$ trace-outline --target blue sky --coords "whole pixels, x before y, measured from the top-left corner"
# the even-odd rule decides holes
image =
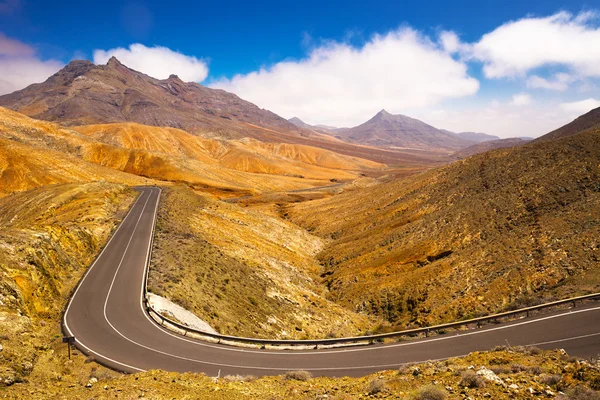
[[[99,63],[113,54],[132,67],[162,79],[167,70],[206,85],[224,88],[288,118],[295,115],[309,122],[341,126],[358,124],[380,109],[411,115],[445,129],[486,131],[503,136],[537,136],[600,104],[596,81],[600,73],[600,55],[591,54],[600,50],[599,17],[600,1],[332,1],[292,1],[100,2],[0,0],[0,73],[0,92],[6,93],[45,78],[73,58],[86,58]],[[588,50],[569,52],[580,43],[590,43]],[[549,49],[534,57],[528,49],[545,48]],[[513,52],[523,41],[529,44]]]

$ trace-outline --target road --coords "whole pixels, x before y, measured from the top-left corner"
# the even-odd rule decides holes
[[[600,352],[600,306],[594,305],[486,327],[481,329],[417,340],[340,349],[301,351],[247,349],[203,342],[181,336],[166,330],[157,324],[146,314],[142,301],[144,282],[160,192],[158,188],[144,187],[130,211],[76,289],[65,312],[63,322],[65,334],[75,336],[77,347],[100,363],[121,371],[134,372],[155,369],[183,372],[203,372],[211,376],[232,374],[251,375],[274,375],[297,369],[310,371],[315,375],[338,376],[362,376],[379,370],[396,368],[405,363],[441,359],[465,355],[472,351],[487,350],[497,345],[536,345],[542,348],[564,348],[572,355],[584,357],[598,356]]]

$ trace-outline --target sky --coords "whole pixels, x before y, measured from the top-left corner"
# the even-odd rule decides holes
[[[181,79],[228,91],[286,118],[298,117],[308,123],[341,127],[361,124],[383,109],[394,114],[405,114],[446,130],[483,132],[503,137],[540,136],[600,105],[600,1],[567,0],[389,1],[326,0],[316,1],[130,1],[120,2],[108,0],[99,2],[28,0],[0,0],[0,95],[43,81],[73,59],[87,59],[102,65],[113,55],[129,67],[161,79],[177,73]]]

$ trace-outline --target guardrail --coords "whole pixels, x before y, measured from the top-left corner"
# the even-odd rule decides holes
[[[552,302],[534,306],[472,319],[419,328],[372,335],[349,337],[308,340],[278,340],[240,337],[201,331],[172,320],[160,314],[152,308],[146,294],[144,298],[147,312],[159,324],[173,331],[186,336],[217,343],[250,347],[266,348],[270,346],[278,347],[287,346],[291,349],[339,347],[352,344],[357,345],[372,344],[385,339],[424,334],[427,336],[432,333],[438,333],[442,330],[462,327],[475,324],[479,329],[484,322],[496,321],[502,318],[513,317],[523,314],[528,317],[531,312],[562,305],[570,304],[575,308],[578,301],[600,299],[600,293],[586,295]]]
[[[157,216],[155,211],[150,248],[148,253],[144,278],[144,286],[143,299],[144,307],[149,316],[162,326],[181,335],[211,342],[237,346],[262,348],[286,346],[291,349],[321,348],[371,344],[386,339],[425,334],[425,336],[448,329],[464,327],[470,325],[476,325],[478,329],[484,322],[496,321],[502,318],[514,317],[524,313],[527,318],[531,312],[567,304],[576,307],[577,301],[600,299],[600,293],[590,294],[514,310],[466,320],[420,328],[363,336],[306,340],[299,340],[283,339],[279,340],[256,338],[250,338],[226,335],[198,330],[180,323],[162,315],[151,307],[147,293],[147,285],[150,261],[152,256],[155,224]],[[162,190],[160,190],[156,208],[157,208]]]

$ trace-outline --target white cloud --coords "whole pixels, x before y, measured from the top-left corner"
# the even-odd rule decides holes
[[[117,48],[106,50],[95,50],[93,54],[93,60],[95,64],[104,64],[113,56],[125,65],[133,69],[144,73],[158,79],[166,79],[172,74],[178,75],[182,80],[187,81],[201,82],[208,76],[208,67],[205,61],[192,56],[188,56],[165,47],[160,46],[148,47],[137,43],[130,45],[128,49],[124,48]]]
[[[508,102],[500,102],[493,100],[487,103],[476,102],[458,109],[445,108],[429,110],[423,110],[412,115],[436,127],[442,128],[457,132],[466,131],[482,132],[498,136],[502,138],[515,137],[538,137],[570,122],[582,112],[566,110],[557,103],[534,103],[517,107]]]
[[[532,103],[532,99],[530,95],[527,93],[522,92],[524,93],[519,93],[512,96],[512,99],[511,104],[517,106],[528,105]]]
[[[560,108],[565,111],[573,114],[578,115],[586,113],[596,108],[600,107],[600,100],[592,98],[582,100],[578,101],[561,103]]]
[[[483,62],[485,77],[492,78],[523,76],[531,70],[548,65],[562,65],[582,77],[600,76],[600,29],[590,24],[596,15],[593,11],[574,16],[566,12],[560,12],[551,16],[541,18],[529,17],[506,23],[486,34],[476,43],[469,47],[468,55],[472,58]]]
[[[409,108],[431,106],[445,99],[472,95],[478,91],[479,82],[468,75],[466,65],[453,59],[450,55],[429,40],[411,29],[406,28],[383,35],[375,35],[360,49],[345,43],[330,42],[313,50],[306,58],[299,61],[282,61],[270,67],[244,75],[237,75],[230,80],[224,78],[211,86],[231,91],[246,99],[286,117],[298,116],[310,123],[345,126],[361,123],[383,108],[393,113]]]
[[[574,82],[576,79],[569,74],[565,73],[557,73],[551,79],[547,79],[536,75],[531,76],[527,81],[527,86],[531,88],[538,88],[561,91],[564,91],[568,89],[570,83]]]
[[[63,63],[55,60],[42,60],[36,56],[36,52],[34,48],[24,43],[6,36],[0,32],[0,72],[0,95],[9,93],[23,88],[33,83],[43,82],[50,76],[63,67]]]
[[[455,32],[449,31],[443,31],[440,35],[440,42],[444,50],[449,53],[454,53],[461,50],[462,45],[458,37]]]

